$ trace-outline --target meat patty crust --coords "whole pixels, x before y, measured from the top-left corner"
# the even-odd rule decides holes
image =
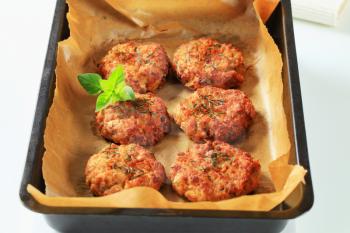
[[[178,154],[175,162],[172,166],[170,172],[170,177],[173,189],[180,195],[184,196],[191,201],[215,201],[227,199],[238,196],[248,194],[258,187],[260,169],[260,165],[258,161],[253,159],[249,153],[223,142],[217,141],[211,142],[209,141],[204,144],[196,144],[186,152]]]
[[[187,98],[181,101],[174,116],[176,122],[193,141],[198,142],[202,142],[207,139],[212,140],[218,140],[228,142],[232,142],[244,133],[252,121],[256,114],[253,104],[250,100],[242,91],[233,89],[226,90],[209,86],[197,90]]]
[[[153,92],[163,83],[168,72],[169,60],[164,49],[160,44],[154,43],[140,43],[132,41],[124,43],[118,44],[111,49],[99,64],[99,69],[102,76],[106,78],[114,69],[119,64],[123,65],[125,74],[125,79],[127,84],[132,87],[134,91],[140,93]]]
[[[163,165],[157,161],[152,153],[141,146],[136,144],[122,145],[111,144],[96,154],[90,157],[87,163],[85,171],[86,182],[94,196],[100,196],[107,195],[118,192],[122,190],[138,186],[145,186],[153,188],[158,191],[165,179],[165,173]]]
[[[244,61],[242,52],[237,48],[235,48],[232,44],[222,43],[210,38],[200,38],[202,39],[193,40],[180,46],[175,52],[173,62],[173,66],[176,71],[179,78],[184,85],[192,89],[197,89],[206,86],[213,86],[225,89],[240,86],[244,80]]]
[[[170,119],[165,105],[162,99],[151,93],[141,94],[136,93],[134,101],[117,102],[96,113],[96,126],[97,130],[101,136],[118,144],[125,144],[134,143],[145,146],[154,145],[170,131]]]

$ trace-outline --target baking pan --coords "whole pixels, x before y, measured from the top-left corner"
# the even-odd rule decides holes
[[[25,188],[29,183],[45,193],[45,186],[42,171],[42,159],[44,151],[43,137],[46,119],[53,97],[55,85],[55,74],[57,43],[69,37],[69,31],[66,16],[68,8],[64,0],[58,0],[56,8],[44,68],[27,157],[20,190],[20,197],[24,205],[31,210],[43,214],[50,225],[55,229],[62,232],[204,232],[242,232],[246,233],[255,232],[264,233],[281,232],[285,226],[288,220],[299,216],[310,209],[313,204],[313,193],[306,138],[299,81],[292,20],[290,0],[284,0],[280,2],[267,23],[268,29],[282,53],[283,65],[282,77],[284,85],[284,106],[288,121],[288,128],[292,144],[291,153],[291,163],[298,164],[304,167],[308,172],[305,177],[306,184],[298,187],[285,202],[268,212],[248,211],[232,211],[161,209],[92,208],[52,207],[42,205],[35,201]]]

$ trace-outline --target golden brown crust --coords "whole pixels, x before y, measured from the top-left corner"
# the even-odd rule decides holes
[[[119,44],[113,47],[101,61],[99,67],[100,72],[104,78],[107,78],[108,76],[118,64],[124,65],[125,79],[127,84],[132,87],[134,91],[140,93],[153,92],[163,83],[168,72],[169,60],[164,49],[160,44],[154,43],[140,43],[132,41]]]
[[[90,157],[85,170],[86,182],[92,193],[96,196],[108,195],[122,190],[138,186],[146,186],[158,190],[164,181],[165,179],[165,174],[163,166],[157,161],[155,159],[153,154],[144,148],[136,144],[120,145],[111,144],[98,153]]]
[[[173,115],[176,122],[193,141],[198,142],[202,142],[207,139],[212,140],[217,140],[231,142],[235,140],[242,135],[251,123],[256,114],[252,103],[246,95],[242,91],[233,89],[225,90],[214,87],[205,87],[199,89],[187,98],[180,102],[177,112]]]
[[[215,141],[202,144],[196,144],[186,152],[178,154],[175,162],[172,166],[170,172],[170,177],[174,190],[179,194],[184,196],[191,201],[214,201],[227,199],[238,196],[251,193],[258,186],[260,170],[260,166],[259,162],[253,159],[250,154],[223,142]]]
[[[220,43],[217,41],[210,38],[201,38],[181,45],[175,52],[173,62],[173,66],[176,71],[178,76],[184,85],[192,89],[197,89],[206,86],[212,86],[226,89],[240,86],[244,80],[244,61],[242,52],[231,44]]]
[[[159,141],[170,131],[170,121],[167,109],[162,99],[151,93],[143,94],[136,94],[136,100],[132,101],[117,102],[100,111],[96,115],[96,127],[99,133],[104,137],[118,144],[125,144],[134,143],[145,146],[156,144]]]

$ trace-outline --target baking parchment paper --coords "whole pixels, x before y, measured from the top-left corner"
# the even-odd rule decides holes
[[[84,0],[68,0],[69,8],[68,18],[70,33],[70,38],[58,44],[55,95],[47,119],[44,137],[44,144],[46,151],[43,158],[43,173],[46,186],[46,195],[29,185],[28,190],[39,203],[50,206],[91,207],[148,208],[207,209],[268,211],[283,201],[303,180],[306,170],[300,166],[288,164],[290,145],[282,99],[283,86],[281,77],[282,61],[277,47],[256,12],[251,0],[177,0],[108,0],[104,1]],[[240,48],[244,54],[246,66],[246,80],[241,88],[250,98],[257,110],[257,116],[246,135],[233,145],[251,153],[262,165],[262,176],[260,188],[254,194],[217,202],[201,202],[193,203],[187,202],[172,191],[168,183],[159,192],[151,188],[139,187],[126,190],[104,197],[91,197],[84,180],[84,168],[89,157],[107,145],[106,141],[94,133],[92,125],[94,114],[95,97],[88,96],[77,80],[78,73],[97,72],[96,65],[109,48],[118,43],[129,40],[149,41],[158,42],[164,46],[171,60],[174,50],[182,43],[199,37],[211,37],[223,42],[229,42]],[[178,152],[186,150],[192,143],[188,138],[174,123],[171,133],[155,146],[149,148],[168,171]],[[179,83],[173,75],[169,75],[166,84],[156,93],[166,101],[170,115],[174,112],[176,106],[180,100],[192,92]]]

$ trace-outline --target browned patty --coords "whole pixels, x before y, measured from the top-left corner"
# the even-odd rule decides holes
[[[145,146],[157,144],[156,143],[160,140],[170,131],[170,120],[167,111],[167,109],[162,99],[151,93],[143,94],[136,94],[136,99],[132,101],[117,102],[100,111],[96,115],[96,127],[101,136],[118,144],[125,144],[134,143]]]
[[[209,141],[204,144],[196,144],[186,152],[178,154],[175,162],[172,166],[170,172],[170,178],[172,182],[173,189],[180,195],[184,196],[191,201],[213,201],[222,200],[250,193],[258,187],[260,168],[259,162],[253,159],[249,153],[223,142],[217,141],[211,142]]]
[[[217,140],[231,142],[235,140],[244,133],[252,121],[256,114],[252,103],[250,100],[242,91],[233,89],[227,90],[214,87],[204,87],[196,91],[187,98],[181,101],[174,116],[176,122],[193,141],[198,142],[202,142],[207,139],[212,140]]]
[[[141,146],[136,144],[122,145],[111,144],[98,153],[90,157],[87,163],[85,171],[86,182],[94,196],[100,196],[107,195],[118,192],[122,190],[138,186],[146,186],[158,190],[164,181],[165,179],[165,173],[162,164],[157,161],[152,153]]]
[[[200,38],[202,39],[193,40],[180,46],[174,54],[173,66],[176,71],[178,76],[184,85],[192,89],[197,89],[206,86],[212,86],[226,89],[239,86],[244,80],[244,66],[243,55],[241,51],[233,46],[232,44],[222,43],[210,38]]]
[[[130,41],[130,42],[119,44],[113,47],[102,60],[99,65],[100,72],[106,79],[119,63],[124,66],[125,78],[127,84],[132,87],[134,91],[140,93],[153,92],[163,83],[168,72],[168,58],[164,49],[160,44],[154,43],[141,43]]]

